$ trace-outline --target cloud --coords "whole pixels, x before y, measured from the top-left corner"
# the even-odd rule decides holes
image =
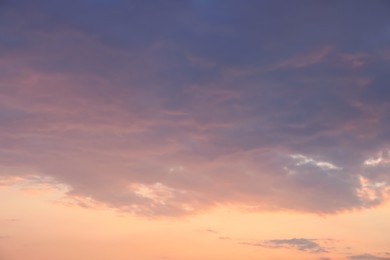
[[[322,246],[318,243],[318,240],[312,239],[298,238],[294,238],[292,239],[284,239],[266,240],[260,243],[244,243],[246,244],[254,246],[266,247],[271,248],[282,248],[295,249],[301,251],[312,253],[324,253],[328,252],[328,249]]]
[[[204,231],[211,233],[217,234],[221,232],[211,229],[207,229]]]
[[[382,257],[369,254],[361,254],[363,255],[358,255],[350,256],[349,259],[356,260],[389,260],[390,258],[386,257]]]
[[[32,194],[43,192],[51,191],[56,190],[65,191],[69,188],[50,177],[31,174],[27,174],[22,177],[17,177],[10,175],[0,175],[0,186],[9,187],[16,187],[25,192]],[[6,221],[19,221],[19,219],[11,218]]]
[[[23,0],[8,2],[1,11],[0,31],[4,37],[0,41],[0,163],[0,186],[15,185],[22,179],[30,190],[59,187],[65,194],[64,204],[95,208],[105,206],[144,216],[179,216],[199,213],[220,205],[231,205],[248,210],[281,210],[328,214],[377,206],[387,200],[390,181],[388,159],[390,124],[389,116],[388,63],[387,53],[388,39],[380,29],[389,19],[381,1],[374,4],[357,3],[351,8],[350,3],[299,4],[281,8],[281,3],[253,3],[252,8],[229,1],[210,4],[207,8],[184,2],[180,4],[112,1],[106,4],[77,1],[65,4],[44,0],[37,3]]]
[[[314,50],[309,52],[306,52],[302,54],[279,61],[277,61],[271,64],[262,66],[260,67],[256,67],[248,69],[244,69],[230,68],[226,70],[226,73],[235,75],[236,76],[241,76],[258,75],[270,73],[281,70],[302,69],[307,67],[316,65],[324,60],[332,51],[332,47],[323,47],[318,50]]]
[[[390,151],[383,151],[374,157],[368,158],[368,159],[364,161],[364,165],[371,167],[378,166],[385,164],[389,164],[390,162]]]
[[[299,154],[295,154],[297,155],[291,155],[291,159],[292,158],[298,161],[296,164],[298,166],[304,165],[306,164],[310,164],[314,165],[319,168],[325,170],[331,170],[340,169],[340,168],[329,162],[323,161],[316,161],[315,159]]]
[[[5,219],[5,221],[12,222],[19,222],[20,220],[21,219],[13,218],[8,218],[10,219]]]

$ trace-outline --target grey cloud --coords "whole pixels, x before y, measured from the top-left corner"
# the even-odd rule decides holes
[[[288,4],[283,1],[248,1],[244,4],[233,1],[178,2],[156,1],[155,5],[142,1],[73,1],[62,3],[45,0],[33,1],[7,1],[1,11],[0,31],[4,37],[0,40],[1,74],[0,89],[0,158],[2,165],[10,166],[0,174],[27,177],[30,170],[57,180],[47,185],[65,184],[70,188],[67,194],[78,205],[89,206],[82,197],[119,209],[147,216],[191,214],[223,204],[243,205],[256,210],[291,210],[325,214],[376,206],[384,201],[383,193],[389,182],[389,167],[368,168],[361,165],[364,160],[389,146],[389,121],[388,60],[377,53],[388,45],[388,39],[382,35],[384,25],[388,24],[387,3],[380,1],[368,4],[363,1],[354,1]],[[294,153],[336,165],[339,169],[322,168],[313,163],[299,164],[290,158]],[[362,195],[362,188],[372,189],[377,196],[373,199]],[[372,183],[363,188],[359,174]],[[22,170],[10,172],[16,165]],[[380,189],[374,183],[383,183]]]
[[[363,255],[359,255],[349,256],[349,259],[354,260],[390,260],[390,258],[388,257],[382,257],[374,255],[368,254],[361,254]]]
[[[329,252],[327,248],[320,245],[316,239],[295,238],[291,239],[284,239],[266,240],[260,243],[243,243],[249,245],[262,247],[277,248],[292,248],[301,251],[312,253],[324,253]]]

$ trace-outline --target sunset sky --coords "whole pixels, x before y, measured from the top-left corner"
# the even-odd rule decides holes
[[[116,0],[0,0],[0,260],[346,260],[390,260],[390,1],[372,0]]]

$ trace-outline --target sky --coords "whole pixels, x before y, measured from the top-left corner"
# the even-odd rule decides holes
[[[269,259],[274,260],[390,260],[390,1],[378,0],[309,1],[255,0],[67,0],[0,0],[0,260],[82,260],[86,259],[197,260]]]

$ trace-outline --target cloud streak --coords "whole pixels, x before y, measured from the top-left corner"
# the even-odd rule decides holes
[[[319,244],[317,239],[294,238],[290,239],[284,239],[266,240],[260,243],[246,243],[244,244],[255,246],[271,248],[279,249],[280,248],[294,249],[305,252],[318,254],[316,253],[327,253],[328,251],[327,247],[322,246]]]
[[[349,259],[356,260],[389,260],[390,258],[388,257],[382,257],[369,254],[361,254],[363,255],[358,255],[350,256]]]

